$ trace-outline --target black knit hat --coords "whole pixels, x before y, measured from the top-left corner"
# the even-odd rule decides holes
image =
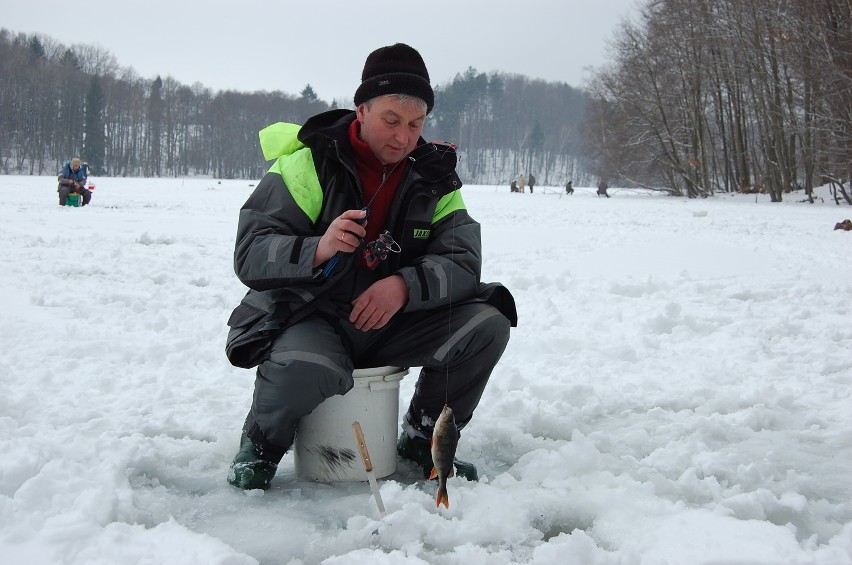
[[[402,43],[398,43],[392,46],[382,47],[374,51],[367,57],[362,74],[362,82],[356,91],[354,101],[356,106],[378,96],[390,94],[406,94],[420,98],[426,102],[428,115],[434,104],[434,94],[429,82],[429,75],[422,57],[414,48]]]

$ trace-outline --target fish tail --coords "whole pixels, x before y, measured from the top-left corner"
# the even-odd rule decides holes
[[[442,504],[447,508],[449,508],[448,492],[445,485],[439,485],[438,490],[436,496],[436,509]]]

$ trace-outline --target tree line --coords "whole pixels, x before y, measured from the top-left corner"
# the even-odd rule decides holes
[[[232,91],[215,92],[197,83],[188,87],[169,77],[150,80],[138,76],[132,68],[119,67],[114,56],[103,48],[86,45],[65,46],[41,34],[23,35],[1,29],[0,34],[0,71],[5,79],[0,85],[0,173],[52,174],[73,155],[85,159],[95,175],[122,176],[164,176],[209,175],[220,178],[257,178],[266,170],[257,142],[257,130],[275,121],[298,121],[329,107],[306,91],[300,97],[277,92],[240,93]]]
[[[833,183],[837,199],[852,203],[845,184],[852,176],[852,3],[847,0],[656,0],[645,2],[636,19],[622,23],[611,46],[611,67],[597,73],[590,87],[586,147],[596,174],[630,180],[640,185],[664,187],[677,195],[705,196],[717,191],[765,191],[777,202],[790,190],[802,189],[811,201],[814,184]]]
[[[53,174],[72,156],[81,156],[95,175],[144,177],[206,175],[218,178],[259,178],[268,166],[259,150],[257,132],[268,124],[278,121],[301,123],[314,114],[338,106],[351,107],[351,101],[322,102],[309,84],[296,96],[279,91],[263,92],[214,91],[198,83],[187,87],[170,77],[142,78],[131,68],[120,67],[111,53],[94,45],[64,45],[42,34],[17,34],[0,28],[0,72],[5,77],[0,88],[0,174]],[[471,68],[445,85],[435,85],[437,103],[423,134],[429,139],[443,139],[460,145],[460,171],[468,183],[506,183],[521,172],[535,172],[543,182],[549,177],[562,184],[564,175],[583,176],[581,133],[587,94],[564,84],[532,80],[522,76],[480,73]]]
[[[596,184],[600,178],[621,186],[642,186],[697,198],[721,191],[768,192],[774,202],[790,191],[801,189],[811,200],[814,185],[832,182],[837,200],[852,203],[846,184],[852,174],[852,3],[841,0],[645,0],[632,19],[620,23],[610,43],[610,64],[593,73],[587,90],[500,72],[484,73],[470,68],[435,88],[436,104],[423,136],[459,144],[459,171],[467,183],[507,185],[521,173],[537,175],[539,184],[562,186],[569,179],[577,186]],[[322,102],[308,84],[301,93],[214,91],[200,84],[184,85],[169,77],[142,78],[103,48],[78,44],[67,47],[42,34],[26,35],[0,30],[0,173],[52,174],[71,156],[81,156],[97,175],[153,177],[207,175],[219,178],[259,178],[267,168],[258,146],[257,131],[276,120],[301,123],[315,113],[335,107],[351,107],[351,101]]]

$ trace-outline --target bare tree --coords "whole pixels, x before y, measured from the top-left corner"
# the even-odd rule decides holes
[[[593,104],[590,114],[590,152],[599,171],[614,171],[623,178],[642,183],[665,182],[674,192],[703,197],[715,190],[767,191],[773,201],[781,201],[784,194],[803,184],[809,197],[817,171],[842,171],[839,176],[850,176],[850,136],[852,113],[849,93],[852,88],[852,17],[848,0],[654,0],[646,3],[637,22],[623,22],[613,43],[614,63],[610,69],[598,73],[592,83]]]

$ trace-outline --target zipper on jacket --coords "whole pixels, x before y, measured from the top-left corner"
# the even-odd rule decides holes
[[[365,203],[363,199],[363,188],[357,173],[357,169],[355,168],[354,163],[350,164],[344,157],[339,149],[338,140],[332,138],[331,141],[334,147],[335,155],[338,161],[347,172],[351,175],[354,180],[355,191],[356,195],[356,202],[359,202],[362,207]]]

